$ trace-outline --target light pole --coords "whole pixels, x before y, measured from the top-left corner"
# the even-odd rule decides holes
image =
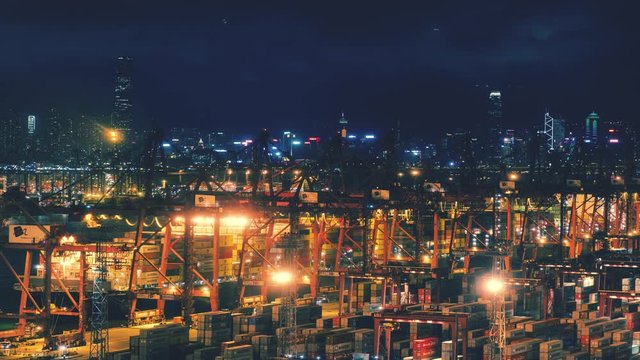
[[[491,359],[503,359],[503,354],[506,344],[506,313],[504,297],[505,283],[501,277],[492,277],[485,283],[485,288],[492,296],[491,310],[492,322],[490,333],[491,342],[498,347],[498,354],[497,358],[493,352],[493,346],[491,349]]]
[[[296,341],[297,336],[295,304],[296,282],[295,273],[285,267],[274,271],[271,275],[271,283],[281,288],[283,297],[279,313],[279,323],[282,329],[281,337],[278,341],[280,345],[280,351],[282,356],[291,357],[297,352]]]

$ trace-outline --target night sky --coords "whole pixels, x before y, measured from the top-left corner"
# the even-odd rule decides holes
[[[431,138],[446,131],[484,122],[489,90],[502,90],[506,119],[516,127],[540,126],[545,108],[572,121],[580,121],[594,109],[606,120],[637,121],[640,90],[640,42],[635,1],[606,1],[449,1],[383,2],[235,1],[172,2],[174,6],[155,1],[104,2],[34,1],[3,1],[0,7],[0,107],[41,114],[50,106],[93,114],[108,113],[112,110],[115,58],[124,54],[135,58],[135,109],[140,124],[178,125],[246,132],[264,127],[276,130],[291,126],[311,133],[332,130],[344,109],[354,128],[380,130],[390,128],[399,120],[404,132]]]

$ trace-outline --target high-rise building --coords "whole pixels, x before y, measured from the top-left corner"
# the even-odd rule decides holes
[[[133,107],[131,98],[133,90],[132,76],[133,74],[133,59],[129,57],[118,57],[117,62],[116,77],[114,111],[112,123],[113,127],[122,130],[130,130],[133,126]]]
[[[502,124],[503,111],[502,110],[502,100],[500,91],[492,91],[489,96],[489,111],[488,109],[489,119],[492,121],[491,126],[495,126],[496,125],[501,126]]]
[[[562,118],[554,118],[553,127],[553,149],[563,149],[564,145],[566,129],[566,121]]]
[[[341,127],[340,134],[342,138],[346,138],[347,136],[347,132],[346,128],[348,124],[348,121],[343,111],[339,120],[340,129]]]
[[[591,143],[595,144],[598,140],[598,123],[600,119],[596,112],[591,112],[587,117],[585,121],[585,130],[584,143]]]
[[[28,115],[26,123],[26,134],[25,139],[24,154],[23,159],[29,161],[37,161],[41,157],[40,137],[36,132],[36,115]]]
[[[105,144],[104,135],[101,124],[108,123],[108,119],[102,116],[79,115],[73,122],[74,127],[73,131],[74,135],[73,154],[74,161],[80,164],[94,163],[101,159]]]
[[[505,130],[502,138],[500,147],[501,149],[501,153],[502,163],[512,166],[514,165],[514,156],[516,143],[515,140],[515,130],[511,129]]]
[[[0,115],[0,158],[2,162],[13,164],[17,163],[23,154],[25,136],[23,130],[24,129],[23,124],[19,121],[19,117],[15,111],[11,110]]]
[[[35,134],[36,128],[36,117],[33,115],[29,115],[27,118],[27,132],[30,136],[31,135]]]
[[[542,132],[544,138],[545,144],[548,150],[558,150],[562,147],[565,136],[565,120],[561,118],[554,118],[547,112],[544,116],[544,129]]]
[[[489,97],[488,112],[487,110],[488,120],[488,124],[484,127],[486,136],[485,145],[487,150],[486,153],[489,157],[486,159],[489,163],[493,163],[502,157],[502,149],[503,135],[502,137],[503,121],[502,96],[500,91],[495,90],[490,92]]]
[[[73,151],[73,145],[77,139],[73,133],[73,122],[71,118],[61,113],[56,108],[51,108],[48,115],[48,126],[47,147],[50,160],[57,164],[67,164],[71,159]]]

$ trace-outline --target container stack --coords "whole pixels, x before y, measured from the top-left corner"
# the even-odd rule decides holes
[[[206,348],[197,349],[193,351],[192,359],[195,360],[207,360],[215,358],[216,354],[220,353],[219,352],[219,347],[204,347]]]
[[[615,330],[609,333],[612,340],[612,345],[615,349],[616,359],[628,359],[632,357],[632,352],[633,332],[626,330]]]
[[[441,356],[442,360],[455,360],[453,357],[453,341],[449,340],[447,341],[443,341],[441,344],[442,351],[441,352]],[[458,354],[461,354],[462,342],[462,340],[458,340],[457,346]]]
[[[489,341],[489,337],[487,334],[488,331],[485,329],[476,329],[467,331],[467,342],[469,348],[473,348],[479,351],[481,351],[486,343]],[[509,333],[511,333],[508,329],[506,337],[508,343],[510,339]],[[523,335],[524,337],[524,332]]]
[[[147,259],[143,259],[140,255],[137,259],[137,267],[138,271],[136,274],[136,284],[140,287],[155,287],[158,283],[159,274],[155,269],[160,267],[162,249],[162,245],[160,245],[160,239],[148,243],[141,247],[140,246],[139,252]],[[179,269],[177,272],[175,267],[168,266],[167,271],[167,278],[173,281],[179,281],[180,277]]]
[[[296,325],[301,325],[305,324],[314,323],[315,325],[316,320],[322,318],[322,307],[318,305],[312,304],[306,304],[302,305],[295,305],[295,315]],[[272,307],[272,317],[271,317],[274,327],[276,327],[281,323],[280,319],[281,305],[276,305]]]
[[[430,337],[428,338],[413,340],[413,360],[426,360],[434,358],[437,354],[439,349],[438,348],[440,344],[440,338],[434,337]]]
[[[228,347],[224,349],[220,360],[253,360],[253,349],[252,345],[242,345],[236,346]]]
[[[326,356],[327,344],[327,337],[333,335],[337,335],[349,332],[353,329],[343,329],[339,328],[333,329],[324,329],[310,328],[303,330],[302,335],[305,339],[305,353],[310,357],[315,358],[320,357],[322,358]]]
[[[636,286],[637,278],[635,277],[630,277],[628,278],[622,278],[621,281],[621,290],[624,291],[632,291],[636,289],[635,284]]]
[[[561,334],[560,319],[556,318],[551,318],[546,320],[530,321],[517,324],[516,327],[524,330],[527,337],[542,337],[540,338],[556,337]]]
[[[593,320],[577,320],[576,323],[581,346],[583,351],[587,351],[592,357],[607,358],[606,356],[615,356],[618,345],[612,348],[613,335],[618,330],[625,330],[626,326],[626,320],[622,318],[611,320],[608,318],[605,317]]]
[[[344,316],[340,318],[340,327],[347,328],[363,329],[364,328],[373,328],[373,319],[371,316],[361,315],[350,315],[348,316]]]
[[[373,329],[359,329],[354,331],[354,352],[359,353],[373,354],[375,350],[374,347],[374,333]]]
[[[626,329],[628,330],[635,331],[640,330],[640,312],[638,312],[639,308],[638,307],[638,303],[623,303],[622,310],[627,323]]]
[[[286,350],[292,354],[305,354],[306,348],[306,340],[307,340],[303,334],[312,328],[312,324],[307,324],[307,325],[291,327],[289,328],[282,327],[280,328],[276,328],[275,333],[277,344],[277,353],[281,354],[285,352],[285,350],[282,346],[284,345],[282,341],[285,336],[290,338],[290,342]]]
[[[540,344],[544,341],[536,338],[524,338],[522,339],[514,340],[510,344],[506,346],[504,352],[507,358],[513,360],[517,359],[528,360],[539,359],[541,358],[540,351]]]
[[[475,303],[461,304],[453,304],[445,305],[442,310],[443,314],[465,313],[469,313],[468,322],[468,328],[471,329],[488,328],[489,324],[489,321],[487,317],[488,304],[479,302],[473,302]],[[449,327],[443,327],[444,329]]]
[[[167,325],[160,325],[152,328],[140,330],[140,336],[130,337],[131,360],[155,360],[165,358],[174,350],[188,344],[189,338],[188,328],[177,324],[171,324]]]
[[[577,351],[579,352],[575,352],[567,354],[566,355],[566,360],[590,360],[590,356],[588,352],[584,351]]]
[[[277,352],[277,341],[275,336],[267,335],[256,335],[251,337],[251,342],[253,347],[253,351],[254,359],[261,360],[266,360],[270,358],[275,357]]]
[[[341,332],[329,333],[326,337],[326,343],[325,347],[326,359],[331,360],[343,359],[348,356],[354,352],[353,347],[355,339],[355,332],[350,329],[347,331]]]
[[[230,312],[222,311],[217,311],[215,312],[210,312],[198,314],[196,327],[197,331],[197,340],[207,346],[217,346],[221,343],[232,339],[232,318]]]
[[[361,282],[357,284],[356,300],[355,309],[361,309],[365,307],[365,303],[372,304],[381,304],[382,286],[380,283],[372,282]]]
[[[411,356],[411,349],[412,343],[411,341],[407,339],[403,339],[403,340],[392,341],[392,358],[405,358]]]
[[[539,360],[560,360],[564,358],[563,345],[561,340],[551,340],[540,343],[540,355]]]
[[[330,329],[334,327],[334,318],[321,318],[316,320],[316,328],[323,329]]]
[[[589,295],[595,291],[595,282],[593,277],[582,277],[576,281],[575,292],[575,300],[577,305],[590,302]]]
[[[263,315],[241,315],[239,318],[239,323],[240,327],[239,332],[241,334],[262,334],[270,332],[272,326],[271,317],[267,314]]]

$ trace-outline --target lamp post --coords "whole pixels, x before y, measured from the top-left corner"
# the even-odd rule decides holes
[[[497,358],[493,352],[493,346],[491,350],[491,359],[503,359],[503,354],[506,343],[506,312],[504,299],[505,283],[503,279],[498,277],[492,277],[485,283],[485,288],[492,296],[491,310],[492,322],[490,333],[490,337],[493,344],[497,345],[498,349]]]

